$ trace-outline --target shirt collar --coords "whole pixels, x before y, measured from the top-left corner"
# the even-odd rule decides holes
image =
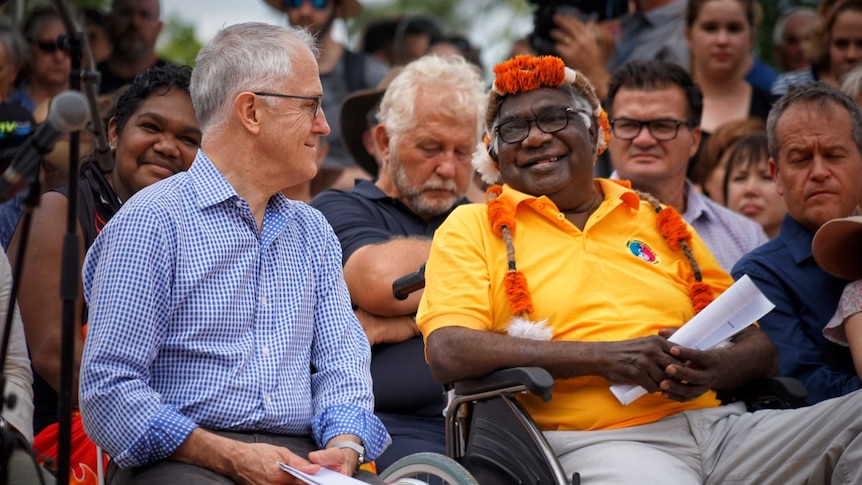
[[[703,218],[708,220],[712,218],[705,196],[697,191],[689,180],[686,178],[683,197],[684,197],[686,208],[682,218],[687,221],[694,221]]]
[[[195,159],[188,171],[191,182],[197,194],[198,205],[201,209],[215,205],[235,197],[239,197],[237,193],[219,170],[214,166],[209,158],[199,149],[197,152]]]
[[[613,180],[597,178],[594,182],[596,186],[604,195],[604,201],[617,201],[633,210],[638,210],[640,207],[640,199],[634,191]],[[509,203],[512,207],[516,207],[523,202],[530,201],[538,201],[556,206],[549,198],[543,195],[538,197],[527,194],[514,189],[507,185],[503,185],[503,190],[500,196],[500,200]]]
[[[813,233],[793,219],[788,213],[785,217],[780,230],[779,237],[785,244],[794,260],[797,264],[813,256],[811,247],[814,235]]]
[[[361,179],[363,180],[357,180],[353,189],[353,192],[365,198],[372,200],[393,199],[387,195],[373,182],[375,181]]]

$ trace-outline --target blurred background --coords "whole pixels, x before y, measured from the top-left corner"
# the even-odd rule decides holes
[[[367,26],[378,20],[395,16],[425,15],[436,19],[447,31],[464,33],[472,44],[480,49],[485,72],[489,74],[493,65],[507,57],[515,40],[532,32],[535,4],[525,0],[360,0],[364,7],[362,14],[346,23],[340,20],[336,26],[336,35],[357,50],[361,50],[361,37]],[[158,43],[158,52],[161,57],[192,66],[197,52],[223,25],[247,21],[261,21],[286,24],[285,15],[273,9],[262,0],[162,0],[162,16],[165,26]],[[767,63],[772,63],[772,27],[779,16],[793,7],[804,6],[816,8],[818,0],[760,0],[762,13],[760,23],[757,28],[757,45],[755,53]],[[14,19],[19,17],[28,9],[37,4],[49,3],[44,0],[9,0],[2,3],[1,11]],[[70,0],[69,4],[81,8],[95,8],[103,12],[109,11],[110,0]],[[561,1],[557,3],[578,3]]]

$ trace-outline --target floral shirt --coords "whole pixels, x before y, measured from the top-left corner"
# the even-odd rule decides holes
[[[862,311],[862,280],[857,280],[847,285],[842,294],[835,314],[830,320],[823,331],[823,335],[828,339],[841,345],[848,346],[847,338],[845,333],[844,324],[845,320],[851,316]]]

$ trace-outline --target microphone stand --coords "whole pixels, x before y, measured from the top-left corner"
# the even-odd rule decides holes
[[[77,231],[78,222],[77,213],[79,170],[80,132],[71,133],[69,146],[68,205],[66,232],[63,241],[60,288],[62,305],[61,358],[58,449],[57,484],[68,484],[70,469],[72,414],[73,412],[73,373],[76,332],[81,332],[81,328],[75,328],[76,302],[79,294],[80,280],[80,241]],[[97,135],[97,146],[101,142],[103,151],[102,156],[107,157],[107,145],[104,141],[104,128],[95,103],[95,92],[94,81],[98,83],[98,75],[94,69],[92,55],[88,56],[92,69],[85,75],[81,70],[83,55],[85,49],[89,52],[83,33],[77,31],[69,10],[63,0],[55,0],[56,9],[60,12],[67,34],[64,45],[68,50],[72,65],[70,89],[80,89],[82,77],[86,82],[94,129]]]
[[[71,429],[75,332],[82,331],[74,328],[77,296],[79,292],[79,254],[80,243],[77,232],[77,209],[79,169],[80,132],[70,134],[68,184],[69,190],[66,233],[64,237],[62,254],[60,296],[62,300],[61,363],[57,473],[57,484],[69,484],[71,445]],[[98,112],[96,101],[96,87],[99,81],[99,75],[83,33],[77,31],[70,12],[63,0],[54,0],[55,5],[62,19],[67,35],[58,37],[58,44],[69,53],[72,66],[70,89],[79,89],[83,78],[89,103],[96,146],[100,166],[110,167],[112,163],[101,117]],[[4,395],[6,379],[3,370],[10,340],[13,317],[23,268],[33,211],[38,205],[41,194],[38,166],[34,166],[32,173],[22,174],[28,183],[28,193],[23,204],[24,212],[21,222],[21,238],[14,271],[12,289],[7,307],[7,314],[0,353],[0,410],[5,406],[14,407],[16,397]],[[10,457],[16,446],[28,451],[33,457],[40,484],[45,482],[35,459],[35,455],[25,441],[10,431],[3,429],[1,434],[0,453],[0,483],[7,483]],[[85,49],[89,53],[90,71],[82,71],[81,63]]]

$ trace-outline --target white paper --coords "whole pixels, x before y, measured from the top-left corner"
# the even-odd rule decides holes
[[[712,348],[731,337],[771,311],[775,305],[765,297],[746,274],[737,281],[709,305],[673,334],[668,340],[683,347],[705,350]],[[611,391],[624,406],[646,394],[646,390],[642,386],[624,385],[611,385]]]
[[[277,461],[277,465],[286,472],[312,485],[345,485],[362,484],[363,482],[324,467],[321,467],[319,471],[313,475],[305,473],[285,464]]]

